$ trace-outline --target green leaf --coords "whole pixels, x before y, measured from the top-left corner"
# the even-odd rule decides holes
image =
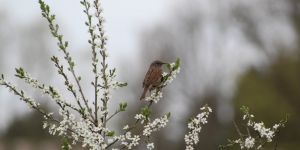
[[[127,102],[126,101],[123,105],[124,110],[127,106]]]
[[[68,141],[67,140],[65,137],[62,137],[62,145],[61,143],[62,147],[62,150],[70,150]]]
[[[151,115],[152,111],[153,110],[149,109],[146,105],[146,107],[141,109],[142,111],[142,115],[146,116],[144,117],[149,117]]]
[[[225,146],[223,145],[219,145],[219,149],[224,150],[225,148]]]
[[[166,67],[170,70],[171,67],[169,63],[166,63]]]
[[[47,12],[50,12],[50,8],[47,4],[46,6],[45,4]]]
[[[68,41],[65,41],[65,47],[68,47]]]
[[[188,119],[190,123],[191,122],[193,122],[191,121],[195,118],[193,117],[191,117]]]
[[[115,132],[116,131],[111,131],[106,135],[110,136],[114,136]]]
[[[173,69],[174,70],[178,69],[178,68],[180,65],[180,58],[177,58],[175,62],[175,65]]]
[[[80,75],[78,78],[79,81],[82,79]]]
[[[169,118],[171,114],[170,111],[167,115],[167,118]]]
[[[290,118],[290,114],[286,114],[286,119],[289,119]]]

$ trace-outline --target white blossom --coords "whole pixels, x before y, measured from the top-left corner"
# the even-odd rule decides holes
[[[154,149],[154,143],[148,143],[147,145],[147,149],[152,150],[150,149]]]
[[[130,127],[127,125],[122,128],[125,130],[126,130]]]
[[[248,148],[252,148],[253,147],[255,143],[255,139],[251,137],[249,137],[245,139],[245,147]]]
[[[186,135],[185,135],[184,139],[187,146],[186,145],[186,150],[193,150],[193,145],[198,143],[199,141],[199,135],[198,135],[200,132],[202,127],[201,126],[202,124],[206,124],[207,122],[207,118],[210,112],[212,112],[212,109],[210,107],[206,106],[199,109],[203,111],[203,112],[199,114],[188,123],[188,127],[190,130],[190,132]]]

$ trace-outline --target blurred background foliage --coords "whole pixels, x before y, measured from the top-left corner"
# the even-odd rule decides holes
[[[263,121],[269,127],[285,118],[285,114],[290,113],[291,117],[287,125],[280,133],[278,150],[285,150],[298,149],[300,145],[300,95],[300,6],[299,0],[289,0],[223,1],[211,0],[210,5],[203,6],[201,1],[190,0],[173,6],[173,17],[159,23],[155,26],[147,27],[139,34],[139,52],[134,54],[134,59],[130,61],[127,57],[113,61],[118,62],[117,73],[122,80],[128,82],[129,86],[119,91],[115,92],[113,96],[117,104],[109,104],[114,108],[118,103],[125,101],[129,103],[128,109],[109,124],[115,127],[121,128],[127,124],[131,125],[134,121],[133,116],[148,103],[137,101],[142,91],[142,80],[149,64],[155,59],[170,62],[174,61],[177,57],[181,57],[181,70],[174,82],[164,89],[164,97],[159,103],[152,106],[154,117],[162,116],[170,111],[172,115],[167,127],[158,132],[154,133],[152,140],[155,144],[155,149],[160,150],[175,149],[181,150],[185,148],[184,135],[188,132],[187,128],[188,118],[199,113],[199,108],[207,104],[213,108],[213,112],[209,118],[208,123],[203,126],[199,142],[195,149],[217,149],[218,145],[224,145],[228,139],[239,139],[238,134],[232,123],[234,119],[241,131],[246,132],[242,118],[243,114],[238,109],[243,106],[249,107],[257,122]],[[16,38],[6,30],[5,23],[8,15],[0,11],[0,72],[13,67],[4,60],[8,57],[20,61],[24,68],[37,78],[52,84],[59,81],[54,80],[56,71],[50,60],[53,51],[50,47],[48,42],[51,37],[46,24],[42,23],[33,23],[28,26],[20,26],[14,32],[19,33]],[[59,143],[60,139],[55,136],[49,135],[47,130],[42,129],[43,116],[34,111],[19,117],[12,112],[0,111],[1,115],[12,115],[12,121],[5,131],[0,131],[0,150],[37,149],[60,149]],[[40,97],[39,92],[33,91],[33,98],[38,99],[45,99],[43,103],[46,109],[55,111],[56,107],[48,102],[45,97]],[[0,101],[3,105],[7,101],[16,101],[16,97],[2,96]],[[266,145],[265,150],[274,149],[275,142]],[[133,149],[145,149],[145,144],[141,144]],[[0,86],[0,94],[8,91]],[[14,105],[15,109],[27,106],[24,105]],[[139,126],[133,133],[142,132]],[[87,61],[91,58],[84,55],[83,60]],[[117,130],[116,133],[122,133],[122,130]],[[40,60],[42,65],[36,65]],[[229,149],[239,149],[237,146]],[[21,87],[28,88],[21,83]],[[115,59],[112,55],[110,59]]]

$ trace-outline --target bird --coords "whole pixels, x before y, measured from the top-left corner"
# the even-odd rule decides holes
[[[143,82],[143,86],[144,90],[140,98],[140,100],[144,99],[146,94],[148,90],[151,92],[151,90],[155,87],[159,86],[161,83],[163,78],[162,77],[163,72],[162,65],[166,63],[164,63],[158,60],[156,60],[152,62],[149,68],[149,69],[146,74]]]

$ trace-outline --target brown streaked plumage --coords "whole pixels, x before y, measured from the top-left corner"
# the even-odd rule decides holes
[[[156,87],[160,85],[161,84],[163,71],[162,68],[161,68],[164,63],[158,60],[157,60],[153,62],[152,62],[149,68],[149,69],[146,74],[143,82],[143,86],[144,90],[142,95],[140,99],[141,101],[144,98],[148,90],[150,90],[154,87]]]

